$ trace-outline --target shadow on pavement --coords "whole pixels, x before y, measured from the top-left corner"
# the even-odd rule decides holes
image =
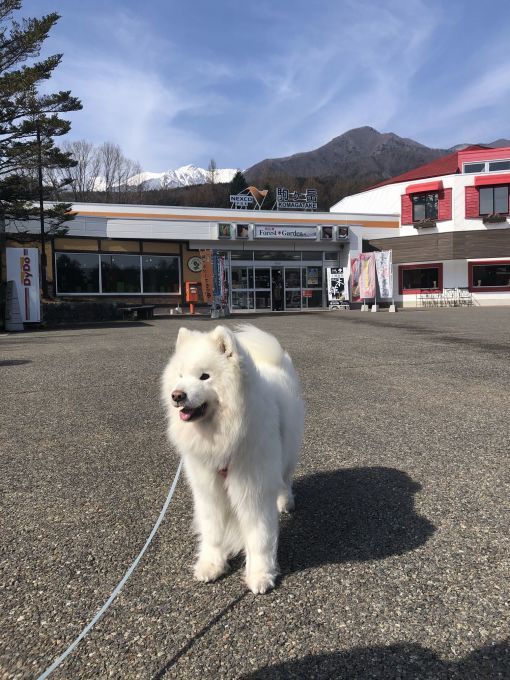
[[[396,469],[381,467],[364,467],[324,472],[300,479],[295,483],[296,511],[291,517],[284,520],[280,537],[279,560],[282,574],[299,571],[323,564],[380,559],[412,550],[424,544],[436,529],[430,521],[416,513],[414,507],[414,494],[422,488],[405,473]]]
[[[420,680],[501,680],[510,678],[510,647],[507,640],[500,643],[476,650],[458,662],[442,661],[433,651],[414,644],[401,644],[384,647],[355,648],[349,651],[304,657],[261,669],[247,675],[240,676],[245,680],[307,680],[311,678],[318,680],[334,679],[343,680]]]
[[[7,360],[0,360],[0,367],[7,366],[11,366],[22,365],[30,363],[32,363],[31,360],[25,359],[11,359]]]

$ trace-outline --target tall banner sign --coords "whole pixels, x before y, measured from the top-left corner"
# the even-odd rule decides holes
[[[351,260],[350,290],[350,301],[358,301],[360,298],[360,255]]]
[[[37,248],[11,248],[9,246],[6,250],[6,257],[7,281],[14,281],[16,286],[18,299],[21,312],[22,321],[26,323],[36,322],[40,322],[40,293],[39,270],[39,252]]]
[[[392,264],[392,250],[374,253],[379,290],[381,298],[393,298],[393,287]]]
[[[326,272],[327,278],[327,285],[328,305],[330,309],[338,308],[345,298],[345,274],[343,268],[327,268]]]
[[[359,277],[360,291],[360,299],[366,299],[375,298],[376,294],[375,255],[372,251],[371,253],[362,253],[360,256],[360,273]]]
[[[212,305],[214,300],[214,278],[213,274],[212,251],[210,250],[200,250],[200,257],[202,261],[201,281],[202,293],[204,301],[205,302]]]

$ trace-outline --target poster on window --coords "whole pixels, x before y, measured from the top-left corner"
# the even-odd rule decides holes
[[[381,298],[393,298],[393,287],[392,264],[392,250],[387,251],[375,252],[375,260],[377,277],[379,288]]]
[[[319,285],[319,268],[315,267],[307,267],[307,272],[306,277],[307,281],[306,286],[309,287],[315,287]]]
[[[23,323],[40,322],[40,293],[39,270],[39,252],[37,248],[12,248],[8,247],[6,250],[6,265],[7,281],[14,280],[17,290],[17,294],[20,306],[22,319]]]
[[[336,309],[345,299],[345,276],[343,268],[327,268],[326,272],[327,282],[328,305],[330,309]]]
[[[359,280],[360,274],[360,255],[351,260],[350,292],[350,301],[358,301],[360,298],[360,284]]]
[[[371,252],[372,253],[362,253],[360,256],[360,270],[359,279],[360,295],[361,299],[375,298],[376,292],[375,253]]]

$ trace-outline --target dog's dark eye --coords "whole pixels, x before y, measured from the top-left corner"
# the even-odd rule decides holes
[[[210,377],[210,375],[206,373],[202,373],[200,377],[200,380],[208,380]]]

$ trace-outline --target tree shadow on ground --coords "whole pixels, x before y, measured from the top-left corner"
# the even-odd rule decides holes
[[[430,521],[416,513],[414,507],[414,494],[422,488],[405,473],[396,469],[381,467],[366,467],[323,472],[298,480],[295,485],[296,510],[291,517],[283,520],[280,538],[279,559],[282,574],[290,573],[325,564],[380,559],[410,551],[424,544],[436,529]]]
[[[376,647],[356,648],[343,652],[337,652],[321,655],[312,655],[257,670],[252,673],[241,676],[245,680],[334,680],[508,680],[510,676],[510,651],[509,640],[476,650],[458,662],[443,661],[436,653],[417,644],[399,644],[386,647]]]

